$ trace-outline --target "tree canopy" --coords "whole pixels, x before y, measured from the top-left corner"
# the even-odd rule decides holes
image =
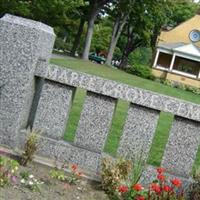
[[[192,0],[72,0],[22,0],[18,1],[14,0],[0,0],[0,15],[2,16],[7,13],[29,18],[43,22],[53,27],[57,35],[56,48],[65,50],[67,52],[71,51],[71,55],[75,55],[76,51],[84,59],[88,59],[89,52],[94,51],[99,52],[103,51],[108,53],[107,64],[111,63],[112,59],[116,57],[122,61],[120,66],[123,68],[128,64],[130,55],[138,48],[151,48],[153,51],[156,44],[157,38],[163,26],[175,26],[190,18],[196,14],[199,8],[199,3],[197,3]],[[130,58],[133,60],[134,56]]]

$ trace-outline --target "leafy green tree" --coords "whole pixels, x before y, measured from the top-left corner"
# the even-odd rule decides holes
[[[130,14],[127,25],[126,26],[126,30],[125,34],[126,36],[126,43],[121,60],[120,67],[121,68],[123,68],[127,66],[128,62],[128,57],[132,51],[133,51],[139,47],[144,46],[148,46],[149,44],[153,22],[151,16],[155,13],[152,13],[152,9],[155,4],[156,6],[156,2],[150,2],[147,0],[139,0],[141,1],[136,1],[134,5],[134,8]]]
[[[102,51],[105,52],[107,51],[108,44],[109,46],[110,36],[112,31],[111,27],[106,25],[106,24],[102,22],[96,25],[95,26],[93,37],[91,45],[91,50],[96,52],[98,53]],[[106,20],[105,18],[104,21]]]
[[[18,16],[29,17],[31,13],[30,10],[30,1],[26,0],[21,1],[11,0],[0,0],[0,16],[2,16],[6,13],[8,13],[13,14]]]

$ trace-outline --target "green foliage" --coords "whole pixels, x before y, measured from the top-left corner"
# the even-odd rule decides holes
[[[55,169],[50,171],[50,175],[51,177],[59,180],[60,181],[65,181],[66,180],[66,176],[64,171],[62,170]]]
[[[199,8],[199,4],[193,2],[189,0],[173,0],[171,6],[171,10],[170,14],[169,12],[167,13],[168,17],[168,24],[175,26],[181,23],[194,16]]]
[[[151,68],[145,65],[139,65],[135,64],[135,65],[129,68],[128,71],[128,72],[143,78],[154,80],[155,78],[152,73]]]
[[[132,65],[136,64],[143,65],[149,65],[152,58],[152,50],[150,48],[146,48],[143,47],[139,48],[138,48],[129,55],[129,64]]]
[[[2,156],[0,156],[0,187],[2,187],[9,184],[14,183],[15,183],[16,175],[17,170],[18,172],[19,167],[19,163],[16,161],[12,159]]]
[[[164,79],[160,79],[158,78],[157,77],[156,82],[159,82],[168,86],[176,88],[187,91],[191,92],[198,95],[200,94],[200,88],[195,87],[188,85],[183,84],[179,82],[172,81]]]
[[[81,177],[83,173],[78,170],[78,166],[74,164],[70,166],[66,165],[62,165],[64,166],[60,169],[58,169],[56,168],[50,171],[50,177],[51,177],[60,181],[66,182],[70,184],[77,184],[80,180]],[[65,172],[68,171],[69,173]]]
[[[91,51],[94,52],[107,51],[107,50],[110,40],[111,31],[112,31],[110,27],[106,26],[102,26],[104,25],[100,23],[101,24],[96,25],[94,31],[94,33],[91,46]]]
[[[189,200],[199,200],[200,198],[200,168],[198,167],[199,168],[195,168],[194,172],[193,177],[195,181],[196,182],[193,182],[190,186],[188,194]]]
[[[63,40],[62,38],[57,37],[55,41],[54,48],[59,50],[63,50],[63,51],[67,49],[66,46],[66,45]]]
[[[31,162],[35,153],[37,149],[38,137],[38,132],[34,131],[31,131],[28,135],[27,139],[25,143],[24,149],[24,153],[22,155],[21,162],[20,160],[21,165],[26,166],[28,162]]]
[[[113,59],[116,60],[116,59],[119,60],[120,60],[120,59],[122,55],[122,53],[119,47],[116,47],[114,52]]]
[[[1,0],[0,13],[2,15],[6,13],[14,14],[19,16],[28,17],[31,15],[30,6],[31,6],[31,2],[27,0],[20,1],[12,0]]]
[[[20,174],[21,178],[27,180],[28,180],[30,174],[29,171],[21,171]]]

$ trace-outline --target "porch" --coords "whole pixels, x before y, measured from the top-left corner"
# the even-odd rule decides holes
[[[158,77],[164,78],[169,80],[174,81],[180,82],[184,84],[191,85],[195,87],[200,87],[200,49],[194,45],[193,44],[177,43],[174,43],[170,44],[162,44],[158,45],[156,55],[154,60],[153,69],[153,74]]]

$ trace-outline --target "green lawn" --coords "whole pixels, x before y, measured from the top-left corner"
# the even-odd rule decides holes
[[[138,77],[124,72],[120,70],[110,68],[104,65],[100,65],[92,63],[88,61],[83,61],[78,59],[70,58],[66,59],[52,59],[51,62],[52,63],[69,68],[74,70],[79,71],[109,79],[124,83],[133,86],[138,87],[171,96],[185,100],[190,101],[194,103],[200,104],[200,95],[196,95],[190,92],[185,91],[167,86],[156,82]],[[169,132],[173,119],[173,115],[169,114],[170,113],[161,112],[153,143],[148,161],[148,164],[159,165],[162,157],[163,153],[167,140]],[[105,151],[113,155],[115,155],[123,127],[124,122],[126,117],[129,104],[125,101],[119,100],[116,109],[111,128],[105,148]],[[73,141],[80,114],[86,93],[86,91],[79,88],[76,92],[71,112],[69,117],[69,121],[65,136],[65,140]],[[200,165],[200,150],[196,162],[197,165]]]

